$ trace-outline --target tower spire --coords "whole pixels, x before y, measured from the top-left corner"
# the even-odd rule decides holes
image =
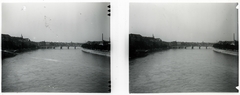
[[[235,41],[235,33],[233,33],[233,41]]]
[[[102,34],[102,42],[103,40],[103,32]]]

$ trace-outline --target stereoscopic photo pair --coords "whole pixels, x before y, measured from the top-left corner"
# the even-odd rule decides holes
[[[2,51],[2,92],[65,92],[96,93],[111,93],[111,65],[110,61],[111,41],[110,32],[110,18],[113,16],[110,3],[105,2],[85,3],[2,3],[2,43],[1,47]],[[177,92],[239,92],[236,88],[238,85],[238,12],[236,8],[237,3],[130,3],[129,6],[129,67],[129,93],[154,93]]]

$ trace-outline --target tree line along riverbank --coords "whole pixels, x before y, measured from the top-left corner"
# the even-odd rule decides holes
[[[200,46],[204,46],[206,47],[211,46],[209,47],[213,46],[214,48],[227,50],[238,51],[238,41],[234,40],[235,41],[220,41],[216,43],[204,42],[179,42],[175,41],[169,42],[163,41],[159,38],[155,38],[154,35],[151,37],[141,36],[143,35],[137,34],[129,34],[129,57],[130,59],[147,56],[149,53],[157,51],[162,50],[168,49],[176,47],[186,47],[184,48],[191,46],[191,47],[196,46],[198,46],[200,50]]]
[[[226,50],[238,51],[238,41],[234,40],[235,41],[220,41],[214,44],[213,45],[214,48]]]
[[[106,41],[102,40],[104,41],[89,41],[85,43],[82,44],[82,47],[86,49],[96,50],[101,51],[110,51],[110,41]]]
[[[48,42],[44,41],[36,42],[32,41],[28,38],[24,38],[22,35],[19,37],[9,36],[11,35],[5,34],[0,35],[2,36],[2,48],[1,46],[2,52],[2,59],[9,57],[11,57],[17,55],[19,53],[27,51],[34,50],[38,49],[44,46],[45,47],[53,46],[51,47],[60,46],[80,46],[83,44],[81,43],[77,43],[69,42],[71,43],[63,42]]]

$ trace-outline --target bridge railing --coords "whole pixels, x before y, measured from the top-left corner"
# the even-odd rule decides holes
[[[69,50],[70,47],[74,47],[75,50],[77,47],[82,47],[80,46],[39,46],[40,49],[54,49],[58,47],[61,49],[64,47],[67,47]]]
[[[193,49],[197,47],[198,48],[200,49],[203,48],[209,49],[207,48],[211,47],[213,46],[186,46],[180,45],[182,46],[178,45],[180,46],[170,46],[170,48],[175,49],[185,49],[189,48],[189,47]]]

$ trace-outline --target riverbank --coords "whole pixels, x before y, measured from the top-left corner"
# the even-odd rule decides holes
[[[213,51],[216,52],[225,54],[234,56],[238,56],[238,52],[237,51],[225,50],[213,48]]]
[[[83,52],[89,53],[102,56],[110,57],[110,51],[106,51],[94,50],[86,49],[82,49]]]

